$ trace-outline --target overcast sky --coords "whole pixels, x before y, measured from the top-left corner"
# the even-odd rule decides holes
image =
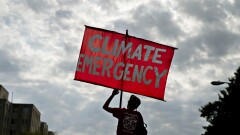
[[[33,103],[41,113],[41,121],[47,122],[49,130],[56,131],[60,135],[115,135],[117,119],[103,110],[102,106],[112,91],[111,89],[73,80],[83,36],[85,25],[116,31],[124,34],[127,29],[130,35],[179,48],[175,52],[168,77],[167,86],[165,92],[165,102],[147,97],[137,95],[143,102],[138,109],[142,114],[148,126],[149,135],[199,135],[204,132],[202,127],[208,124],[200,115],[199,109],[209,102],[217,100],[219,91],[227,86],[213,86],[209,83],[214,80],[228,81],[228,78],[233,77],[236,70],[240,65],[240,0],[234,0],[145,0],[141,2],[137,0],[32,0],[0,0],[0,82],[9,92],[9,100],[13,99],[13,103]],[[123,107],[126,103],[131,94],[124,92],[123,97]],[[118,107],[119,95],[114,98],[111,106]]]

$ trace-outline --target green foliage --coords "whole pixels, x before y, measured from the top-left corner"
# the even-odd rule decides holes
[[[240,66],[234,74],[235,76],[231,78],[229,78],[229,82],[228,86],[225,90],[221,90],[219,96],[218,94],[219,99],[218,101],[210,102],[199,109],[200,113],[201,111],[201,117],[206,118],[206,120],[210,123],[208,126],[204,126],[205,132],[205,133],[201,135],[231,135],[239,132],[238,126],[237,126],[240,119],[240,113],[239,109],[240,103],[239,101],[240,97]]]

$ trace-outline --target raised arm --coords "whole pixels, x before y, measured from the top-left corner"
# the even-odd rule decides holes
[[[118,89],[114,89],[110,97],[108,98],[103,106],[103,109],[111,113],[111,109],[113,108],[109,107],[110,102],[112,101],[113,97],[119,93],[119,90]]]

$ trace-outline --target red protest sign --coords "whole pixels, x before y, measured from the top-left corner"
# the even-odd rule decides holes
[[[124,91],[138,94],[162,100],[164,100],[164,95],[168,73],[169,71],[175,48],[150,41],[122,34],[115,32],[93,27],[86,26],[83,39],[81,48],[74,79],[80,81],[112,88],[116,88],[120,89]]]

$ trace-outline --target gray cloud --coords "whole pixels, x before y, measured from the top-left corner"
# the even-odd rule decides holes
[[[234,1],[234,4],[231,5],[234,6],[229,9],[234,13],[234,14],[239,16],[240,15],[240,11],[239,7],[240,5],[240,1]]]
[[[72,12],[68,10],[57,10],[59,11],[55,11],[57,12],[55,13],[57,17],[64,18],[68,18],[72,16]]]
[[[26,3],[26,5],[34,11],[38,13],[42,13],[47,11],[50,7],[50,4],[49,6],[48,1],[42,0],[23,0],[25,1],[20,1]],[[18,2],[16,3],[20,4],[20,2]]]
[[[232,48],[237,48],[239,41],[239,35],[237,34],[232,33],[226,30],[215,30],[208,32],[206,30],[206,33],[203,33],[203,44],[207,44],[205,45],[210,48],[206,48],[211,50],[207,51],[210,53],[210,55],[217,57],[227,55],[225,54],[231,53],[228,51]],[[204,50],[206,51],[208,50]]]
[[[0,66],[1,64],[0,69],[0,73],[6,73],[10,74],[15,73],[19,71],[19,68],[17,64],[17,60],[7,54],[9,53],[4,50],[1,50],[0,48]]]
[[[150,2],[146,5],[141,5],[134,9],[130,11],[132,13],[131,18],[131,20],[125,20],[119,19],[114,22],[116,28],[117,27],[123,27],[123,28],[127,26],[129,27],[129,31],[133,33],[133,35],[137,35],[141,34],[141,36],[146,38],[151,39],[151,35],[150,30],[153,30],[158,32],[157,34],[165,38],[170,39],[176,39],[182,34],[184,34],[178,25],[175,24],[173,20],[173,14],[167,11],[161,10],[161,4],[157,2]]]
[[[224,11],[221,6],[222,4],[223,3],[217,0],[213,0],[208,2],[197,1],[183,0],[178,3],[184,7],[185,8],[182,8],[184,12],[188,14],[193,17],[197,17],[196,18],[205,22],[211,23],[221,21],[223,20],[221,19],[226,17],[226,15]],[[225,2],[224,3],[225,5]]]
[[[175,60],[178,64],[178,65],[184,69],[187,65],[192,65],[193,68],[197,68],[204,63],[221,64],[221,62],[219,58],[222,58],[232,53],[231,50],[235,49],[239,49],[239,39],[238,37],[239,35],[226,30],[212,29],[207,27],[196,37],[192,37],[187,40],[184,41],[179,43],[178,46],[180,53],[177,51],[176,55]],[[205,54],[204,56],[201,54]]]
[[[57,0],[58,3],[62,5],[67,5],[65,4],[70,5],[75,4],[79,4],[79,0]]]
[[[88,1],[92,4],[96,4],[99,8],[100,7],[102,12],[106,12],[113,11],[114,12],[115,11],[116,12],[118,10],[117,3],[116,1],[106,0],[90,0]],[[123,0],[122,2],[124,2]]]

